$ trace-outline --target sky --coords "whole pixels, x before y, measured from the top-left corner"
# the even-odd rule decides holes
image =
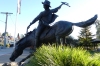
[[[32,21],[40,12],[44,10],[43,7],[42,3],[41,2],[45,1],[43,0],[21,0],[21,14],[17,14],[17,0],[0,0],[0,12],[7,12],[14,13],[10,15],[8,15],[7,28],[7,32],[9,32],[13,37],[16,33],[16,37],[18,33],[21,34],[25,34],[26,32],[27,27]],[[100,5],[99,0],[48,0],[51,2],[51,6],[50,10],[51,9],[58,7],[61,3],[62,2],[68,2],[71,7],[69,7],[65,5],[62,6],[62,7],[56,14],[59,16],[54,23],[60,20],[70,21],[71,22],[76,23],[78,22],[87,20],[91,18],[96,14],[98,15],[98,20],[100,20]],[[3,14],[0,13],[0,31],[1,33],[5,32],[5,24],[6,16],[7,15]],[[74,26],[74,30],[73,31],[70,35],[71,35],[75,38],[77,38],[78,35],[79,37],[79,33],[81,28],[79,27]],[[38,20],[36,23],[32,25],[28,31],[31,31],[38,26]],[[91,31],[94,35],[96,32],[95,25],[93,24],[91,28]],[[16,25],[16,31],[15,28],[15,23]]]

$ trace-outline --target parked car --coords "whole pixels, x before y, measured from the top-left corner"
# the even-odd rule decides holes
[[[12,47],[14,46],[14,42],[12,41],[13,42],[9,42],[11,48]]]

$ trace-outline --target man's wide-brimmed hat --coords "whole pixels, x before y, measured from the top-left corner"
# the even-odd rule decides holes
[[[42,2],[42,4],[47,5],[50,7],[51,7],[50,4],[51,3],[47,0],[43,1],[45,2]]]

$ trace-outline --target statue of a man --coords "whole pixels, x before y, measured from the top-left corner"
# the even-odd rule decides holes
[[[46,1],[42,2],[44,9],[44,11],[40,12],[40,14],[31,22],[27,28],[28,29],[29,29],[31,25],[35,23],[35,22],[39,20],[39,24],[36,31],[35,38],[35,44],[34,48],[36,48],[38,46],[39,38],[41,34],[41,33],[43,30],[44,29],[47,27],[51,27],[48,25],[53,22],[54,22],[55,18],[56,20],[57,15],[53,13],[59,12],[58,11],[61,7],[63,4],[62,4],[58,7],[50,10],[50,6],[51,8],[50,3],[48,0],[44,0]]]

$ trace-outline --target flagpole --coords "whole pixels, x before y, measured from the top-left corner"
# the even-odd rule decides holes
[[[14,40],[14,47],[15,49],[16,37],[16,24],[18,20],[18,14],[20,14],[21,2],[21,0],[18,0],[17,5],[17,9],[15,22],[15,27]]]
[[[15,29],[14,36],[14,47],[12,48],[15,48],[16,38],[16,25],[18,17],[18,14],[16,13],[15,25]]]

